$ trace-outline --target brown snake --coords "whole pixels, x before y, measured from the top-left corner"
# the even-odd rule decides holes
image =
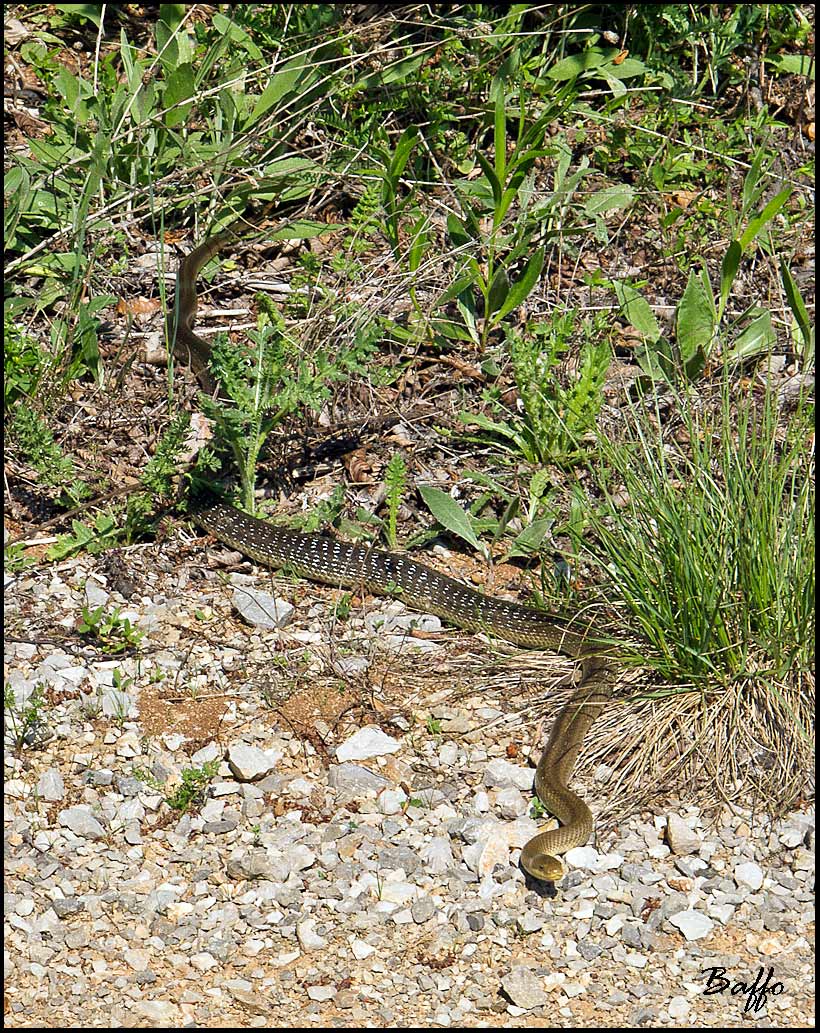
[[[464,584],[408,558],[359,545],[352,545],[326,535],[302,533],[268,524],[222,502],[195,503],[190,516],[203,529],[262,565],[287,569],[301,577],[338,586],[363,587],[375,593],[394,596],[413,609],[433,613],[465,629],[485,632],[524,647],[552,649],[582,661],[582,678],[570,701],[560,710],[536,770],[535,789],[540,802],[562,823],[560,828],[538,833],[525,844],[520,859],[523,869],[537,879],[555,881],[564,873],[558,855],[586,842],[593,829],[593,817],[588,806],[567,784],[586,733],[611,697],[616,668],[611,646],[604,644],[591,627],[573,629],[569,621],[477,592]],[[235,234],[231,229],[208,238],[183,259],[178,270],[175,306],[168,319],[168,335],[175,357],[190,365],[204,391],[213,394],[217,387],[209,369],[210,345],[193,332],[197,306],[197,278],[201,269]]]

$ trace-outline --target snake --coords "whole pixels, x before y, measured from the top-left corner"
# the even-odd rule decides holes
[[[535,771],[534,790],[543,807],[559,821],[560,827],[539,832],[525,843],[520,855],[520,866],[534,879],[554,883],[565,874],[560,855],[588,841],[595,823],[588,804],[568,786],[585,735],[611,699],[617,670],[613,646],[592,626],[483,593],[410,557],[344,541],[328,534],[300,532],[257,519],[209,492],[192,499],[188,516],[205,532],[263,566],[286,570],[300,578],[398,598],[408,608],[435,615],[466,630],[481,632],[521,647],[556,651],[580,661],[581,677],[568,702],[559,710]],[[233,227],[208,237],[179,262],[175,299],[167,320],[167,338],[175,359],[190,366],[202,390],[211,395],[220,390],[209,368],[210,344],[194,332],[197,309],[197,282],[200,271],[236,234]]]

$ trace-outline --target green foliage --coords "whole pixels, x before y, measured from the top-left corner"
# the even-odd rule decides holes
[[[722,259],[719,292],[713,292],[705,266],[690,269],[686,287],[676,310],[675,339],[672,343],[665,338],[648,304],[634,287],[621,283],[613,284],[622,314],[643,337],[643,344],[636,356],[641,367],[650,378],[679,386],[698,379],[715,352],[722,351],[725,361],[731,362],[767,354],[776,341],[770,310],[754,303],[730,321],[725,320],[726,309],[743,255],[757,242],[770,253],[774,247],[768,235],[773,221],[791,196],[791,188],[781,190],[760,207],[766,186],[762,176],[765,154],[759,150],[743,184],[740,209],[732,218],[733,237]],[[809,352],[810,331],[797,297],[792,293],[788,275],[783,275],[784,285],[804,341],[804,351]]]
[[[18,706],[14,690],[8,683],[4,687],[4,702],[5,730],[10,733],[13,748],[19,750],[25,745],[37,741],[39,727],[42,723],[42,712],[46,702],[43,685],[38,683],[34,688],[22,706]]]
[[[23,332],[20,326],[7,316],[4,323],[4,411],[8,412],[19,399],[33,399],[38,393],[42,385],[48,378],[52,368],[51,359],[34,338]]]
[[[145,490],[129,495],[126,505],[124,535],[126,541],[131,542],[140,537],[146,529],[147,521],[157,499],[169,499],[174,493],[174,477],[180,473],[179,467],[181,457],[190,425],[190,413],[184,412],[174,417],[157,444],[154,455],[148,462],[139,479]],[[203,450],[205,455],[199,454],[200,469],[204,469],[211,460],[211,450]]]
[[[76,553],[85,551],[91,554],[98,554],[116,545],[121,535],[116,517],[110,512],[101,512],[95,518],[92,526],[76,519],[72,520],[72,533],[60,535],[57,542],[49,546],[46,555],[49,560],[58,561]]]
[[[94,640],[106,654],[117,654],[136,649],[145,635],[132,625],[130,619],[121,617],[121,608],[116,608],[110,612],[105,612],[105,607],[101,605],[93,609],[85,605],[82,610],[82,618],[77,625],[77,632]]]
[[[407,483],[407,469],[405,460],[400,452],[395,452],[391,457],[385,469],[384,480],[387,491],[385,501],[387,512],[386,534],[388,548],[394,551],[397,547],[397,515],[405,494]]]
[[[628,8],[629,47],[643,55],[648,65],[661,71],[669,85],[686,85],[698,95],[708,89],[714,96],[729,83],[743,81],[744,69],[741,59],[768,37],[774,50],[787,42],[808,42],[811,28],[799,4],[638,4]],[[775,58],[772,66],[779,67]]]
[[[531,325],[523,335],[509,327],[506,335],[511,363],[523,410],[523,414],[509,414],[493,397],[489,399],[505,419],[496,421],[483,415],[462,413],[462,421],[499,439],[504,447],[520,452],[531,463],[573,464],[583,457],[583,437],[593,430],[602,402],[601,391],[611,359],[611,350],[601,320],[582,323],[583,336],[576,375],[564,386],[558,375],[558,368],[564,364],[577,317],[574,309],[561,314],[556,314],[550,322]]]
[[[180,773],[180,783],[169,793],[165,793],[165,786],[149,772],[141,768],[135,769],[134,774],[137,779],[164,795],[165,802],[174,810],[185,813],[190,811],[204,803],[209,785],[218,774],[219,760],[206,761],[200,768],[184,768]]]
[[[225,340],[216,342],[213,349],[211,369],[230,402],[203,398],[202,403],[207,415],[215,421],[215,437],[230,447],[240,472],[242,505],[253,512],[253,493],[257,460],[268,434],[287,416],[302,405],[317,410],[330,393],[329,385],[355,372],[362,372],[375,344],[376,324],[360,324],[352,339],[316,346],[309,355],[302,344],[288,332],[281,316],[265,296],[258,296],[261,311],[257,330],[247,334],[254,347],[252,353]]]
[[[88,485],[79,478],[73,460],[65,454],[55,440],[54,435],[41,416],[32,408],[20,401],[15,408],[10,428],[10,436],[21,449],[30,465],[38,472],[42,483],[59,488],[64,495],[64,503],[68,506],[76,505],[91,492]]]
[[[803,399],[783,431],[778,425],[777,399],[770,389],[760,400],[750,393],[742,397],[726,378],[717,417],[685,398],[676,398],[688,442],[687,451],[673,448],[660,434],[658,414],[652,421],[636,406],[632,411],[634,434],[622,445],[600,438],[599,478],[608,498],[602,510],[589,515],[599,543],[598,560],[611,574],[613,588],[650,646],[641,659],[657,669],[669,683],[714,687],[738,679],[781,679],[812,670],[814,639],[814,466],[812,448],[813,406]],[[628,500],[616,504],[612,491]]]

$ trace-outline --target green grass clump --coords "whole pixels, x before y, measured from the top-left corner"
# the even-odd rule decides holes
[[[649,418],[635,409],[631,440],[616,445],[601,437],[602,468],[621,483],[629,501],[617,506],[611,496],[595,521],[600,543],[600,560],[606,564],[620,600],[651,646],[644,659],[671,683],[713,688],[738,680],[797,681],[812,668],[814,653],[814,464],[811,425],[813,407],[804,402],[788,420],[778,425],[777,400],[772,391],[733,398],[726,382],[715,414],[687,399],[680,399],[684,449],[667,444]]]

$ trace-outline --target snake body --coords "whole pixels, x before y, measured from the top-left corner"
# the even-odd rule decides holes
[[[478,592],[456,580],[407,557],[344,542],[328,535],[303,533],[270,524],[214,499],[194,503],[190,516],[203,530],[262,565],[288,569],[297,576],[342,587],[357,587],[398,598],[410,608],[433,613],[467,630],[481,631],[525,647],[555,650],[582,661],[582,678],[570,701],[560,710],[536,770],[535,787],[538,798],[561,823],[561,828],[538,833],[525,844],[520,858],[523,869],[535,878],[554,882],[564,873],[558,855],[586,842],[594,827],[590,807],[567,785],[585,735],[610,698],[615,673],[611,648],[603,643],[591,627],[572,627],[570,621]],[[217,389],[208,367],[210,346],[193,331],[197,305],[197,277],[201,269],[235,234],[229,230],[207,238],[181,262],[178,273],[175,306],[168,319],[168,332],[176,358],[190,365],[204,391],[212,393]]]

